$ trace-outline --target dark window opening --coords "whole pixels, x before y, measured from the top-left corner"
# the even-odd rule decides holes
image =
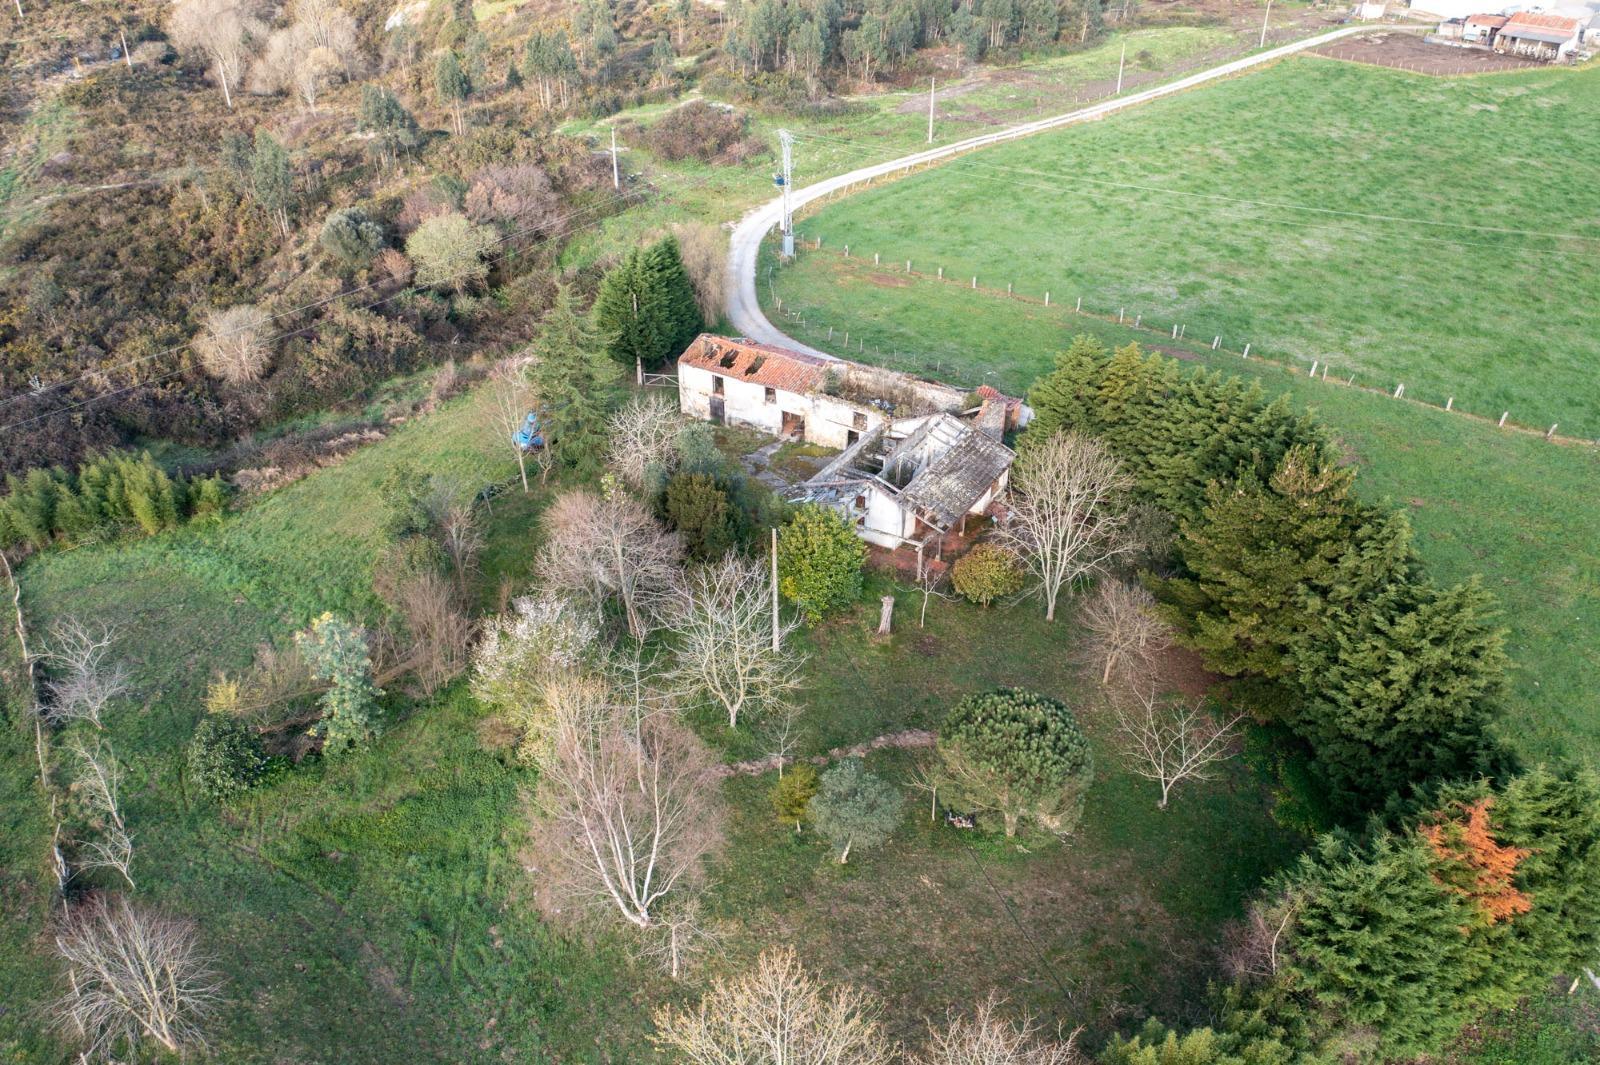
[[[764,388],[764,399],[767,404],[776,404],[776,390],[771,387]]]
[[[713,381],[712,394],[720,396],[724,394],[724,379],[719,376],[713,375]]]
[[[856,412],[853,416],[853,424],[855,429],[862,430],[867,428],[867,416],[863,413]]]

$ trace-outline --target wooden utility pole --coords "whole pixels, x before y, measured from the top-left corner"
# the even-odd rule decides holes
[[[610,150],[613,178],[614,189],[620,189],[620,181],[615,127],[611,128],[611,146]]]
[[[772,649],[776,654],[780,649],[780,631],[778,569],[778,533],[775,526],[771,530],[771,607]]]
[[[125,36],[125,32],[119,28],[119,37],[121,41],[123,57],[128,68],[131,70],[133,66],[131,62],[131,58]]]
[[[1265,45],[1271,8],[1272,4],[1272,0],[1268,0],[1266,10],[1263,21],[1258,47],[1264,47]]]
[[[1119,59],[1119,67],[1116,88],[1116,94],[1119,96],[1122,90],[1126,53],[1126,41],[1124,40],[1121,51],[1121,55]]]
[[[935,109],[935,79],[930,76],[930,89],[928,113],[927,143],[932,144],[933,140]]]

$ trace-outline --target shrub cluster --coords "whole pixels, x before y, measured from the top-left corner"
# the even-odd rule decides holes
[[[260,737],[254,728],[235,718],[208,714],[199,722],[188,746],[186,759],[189,781],[202,794],[212,801],[227,802],[241,795],[259,781],[267,764]]]
[[[6,494],[0,498],[0,546],[8,548],[26,545],[40,550],[53,544],[72,545],[133,531],[149,535],[175,527],[185,520],[213,520],[221,514],[226,502],[226,488],[220,477],[189,479],[171,475],[156,465],[149,454],[112,453],[90,459],[73,474],[58,467],[33,469],[25,476],[8,475]]]
[[[746,121],[743,113],[699,100],[694,100],[669,112],[646,129],[643,136],[644,143],[654,154],[671,161],[693,158],[706,163],[738,163],[762,153],[767,149],[758,141],[746,137]]]

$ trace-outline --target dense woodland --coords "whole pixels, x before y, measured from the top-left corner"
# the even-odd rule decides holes
[[[650,1003],[649,1043],[606,1060],[867,1062],[1218,1065],[1402,1061],[1453,1050],[1466,1026],[1579,978],[1600,951],[1600,780],[1588,768],[1522,765],[1496,733],[1508,661],[1487,591],[1431,579],[1402,512],[1360,502],[1337,445],[1318,423],[1239,381],[1078,337],[1028,395],[1038,418],[1018,437],[1012,514],[943,581],[919,574],[922,612],[1024,601],[1082,644],[1086,697],[960,679],[911,785],[1009,847],[1071,847],[1104,766],[1095,730],[1162,811],[1241,757],[1303,852],[1244,899],[1210,986],[1174,1017],[1108,1022],[1093,1042],[1015,1013],[1003,986],[942,1016],[899,1018],[866,989],[817,976],[778,938],[742,967],[719,958],[713,874],[729,843],[728,752],[763,750],[770,831],[819,839],[839,867],[885,849],[906,827],[905,783],[855,755],[795,761],[815,632],[858,606],[868,582],[865,546],[836,512],[777,499],[709,428],[628,387],[634,369],[665,363],[720,313],[719,235],[685,227],[571,272],[559,265],[564,240],[648,192],[612,189],[609,160],[556,130],[561,119],[674,96],[695,80],[755,107],[800,108],[918,70],[929,49],[959,50],[965,62],[1082,44],[1138,10],[1089,2],[781,3],[520,10],[488,35],[463,0],[416,7],[386,30],[386,3],[181,0],[133,6],[116,25],[131,54],[96,53],[81,78],[52,38],[1,45],[0,59],[36,79],[8,100],[7,128],[25,132],[7,165],[0,293],[6,495],[0,502],[0,544],[12,557],[152,538],[217,536],[279,484],[242,475],[276,455],[271,431],[313,443],[346,403],[399,376],[428,374],[405,416],[427,418],[467,401],[516,476],[484,487],[392,462],[379,485],[378,543],[358,597],[286,618],[249,664],[214,662],[181,749],[125,755],[145,699],[116,621],[84,615],[55,620],[9,674],[8,714],[52,817],[50,930],[34,945],[64,989],[49,1013],[62,1046],[103,1061],[204,1054],[234,992],[194,919],[140,890],[148,832],[129,772],[182,783],[187,819],[236,818],[254,798],[319,769],[383,754],[394,730],[457,697],[474,699],[516,786],[528,881],[512,898],[566,935],[616,938],[672,988]],[[738,113],[698,103],[672,111],[645,131],[659,156],[731,165],[756,156]],[[1210,691],[1201,699],[1162,689],[1155,664],[1174,644],[1199,656]],[[495,497],[541,501],[511,546],[490,539]],[[533,556],[523,580],[481,587],[485,556],[498,549]],[[545,446],[525,452],[509,440],[536,409]],[[47,10],[39,28],[71,29],[70,15]]]

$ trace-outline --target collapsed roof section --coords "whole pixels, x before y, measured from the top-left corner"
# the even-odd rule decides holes
[[[799,500],[837,505],[866,487],[874,487],[895,499],[899,506],[943,533],[975,507],[1012,465],[1014,452],[979,424],[979,417],[967,422],[951,414],[942,412],[933,415],[900,419],[870,431],[800,487]]]

